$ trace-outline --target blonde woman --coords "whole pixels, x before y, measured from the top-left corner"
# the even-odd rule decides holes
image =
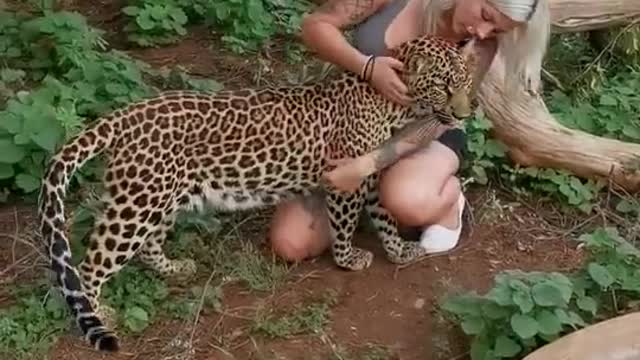
[[[361,73],[369,55],[375,55],[375,65],[368,80],[373,87],[391,100],[403,104],[408,104],[407,88],[401,80],[402,62],[384,55],[388,49],[423,34],[434,34],[456,41],[463,41],[472,37],[479,39],[482,69],[476,78],[481,79],[497,52],[502,57],[508,72],[505,85],[511,87],[509,91],[537,91],[541,64],[547,45],[550,25],[547,0],[328,0],[325,4],[305,18],[302,25],[302,38],[305,44],[322,59],[354,73]],[[383,205],[404,225],[416,230],[421,245],[433,253],[451,250],[457,245],[462,225],[462,217],[465,201],[460,182],[456,176],[464,150],[465,141],[464,131],[454,128],[445,131],[425,149],[400,159],[392,145],[386,150],[384,166],[390,165],[381,172],[380,194]],[[321,198],[309,197],[280,205],[276,211],[270,228],[270,241],[275,252],[289,261],[298,261],[318,255],[331,245],[328,229],[328,222]],[[341,32],[348,28],[352,30],[353,41],[349,42]]]

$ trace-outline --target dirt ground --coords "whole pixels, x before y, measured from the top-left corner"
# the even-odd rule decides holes
[[[123,351],[116,355],[96,354],[74,332],[67,334],[57,342],[50,354],[50,359],[105,359],[142,360],[181,359],[180,342],[193,335],[194,359],[346,359],[341,349],[362,354],[348,359],[367,359],[367,346],[376,345],[386,348],[394,359],[467,359],[467,342],[458,330],[443,322],[436,305],[449,292],[461,288],[483,291],[490,286],[493,275],[504,269],[542,270],[569,270],[581,262],[581,253],[572,240],[579,219],[567,215],[552,205],[535,204],[523,201],[512,207],[508,205],[518,200],[508,192],[476,188],[467,193],[473,221],[466,227],[461,246],[450,254],[432,258],[400,270],[385,259],[380,244],[372,233],[360,230],[355,241],[362,247],[373,250],[376,256],[372,268],[359,272],[348,272],[336,269],[328,253],[314,260],[300,264],[289,273],[287,283],[270,293],[253,293],[237,285],[225,286],[223,299],[224,315],[203,311],[194,331],[184,329],[189,324],[179,321],[159,321],[140,336],[122,337]],[[276,61],[258,62],[256,57],[241,58],[224,51],[209,32],[193,30],[185,40],[175,45],[162,48],[130,51],[131,54],[156,66],[181,64],[192,74],[214,78],[229,88],[256,83],[256,71],[261,71],[265,81],[281,81],[275,75],[293,67]],[[335,300],[330,310],[330,322],[322,332],[274,340],[245,331],[250,324],[251,314],[257,306],[266,302],[275,310],[292,309],[312,299],[325,296],[330,290]],[[117,11],[117,4],[81,9],[84,14],[91,17],[93,24],[103,28],[115,27],[118,21],[112,14]],[[16,212],[12,206],[0,211],[0,232],[7,235],[14,231],[16,214],[20,220],[28,221],[31,208],[26,208]],[[29,250],[24,248],[11,249],[11,244],[5,243],[0,253],[0,270],[8,267]],[[261,236],[244,240],[258,243],[264,240],[264,230]]]
[[[493,190],[476,189],[467,193],[474,220],[468,220],[460,247],[450,254],[432,258],[402,269],[386,261],[379,243],[373,234],[365,230],[359,232],[355,241],[361,246],[374,251],[376,257],[371,268],[361,272],[348,272],[337,269],[333,264],[329,252],[318,258],[298,265],[288,274],[286,284],[272,292],[254,293],[239,285],[224,286],[223,295],[224,315],[204,311],[193,330],[190,323],[176,320],[156,322],[141,335],[122,337],[123,349],[118,355],[97,354],[86,345],[74,330],[59,339],[50,354],[50,359],[150,359],[181,359],[175,354],[185,354],[180,344],[193,335],[194,359],[378,359],[373,357],[340,357],[343,350],[364,355],[373,344],[386,350],[390,356],[379,359],[467,359],[468,342],[458,329],[443,321],[436,305],[445,295],[462,288],[482,292],[488,289],[495,273],[508,269],[561,271],[574,269],[583,258],[568,230],[578,225],[577,219],[570,221],[550,205],[531,206],[523,202],[519,206],[509,207],[512,200],[508,194],[493,195]],[[330,310],[330,321],[321,333],[274,340],[248,331],[256,309],[265,305],[276,311],[289,311],[308,301],[325,297],[329,291],[335,300]],[[2,234],[12,234],[15,216],[29,222],[33,213],[28,207],[20,210],[6,209],[0,213],[0,229]],[[3,246],[0,259],[3,268],[13,263],[11,247]],[[18,247],[15,252],[18,259],[30,249]],[[248,241],[261,242],[265,238],[263,233]]]

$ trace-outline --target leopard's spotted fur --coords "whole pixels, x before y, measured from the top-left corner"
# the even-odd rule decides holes
[[[325,164],[325,155],[330,153],[353,157],[366,153],[390,136],[392,129],[402,126],[415,117],[415,108],[399,106],[388,101],[353,74],[345,73],[340,77],[324,84],[254,90],[227,91],[212,95],[183,92],[169,92],[113,112],[91,126],[67,144],[52,158],[45,175],[40,195],[40,232],[49,250],[52,270],[81,330],[96,349],[111,351],[118,350],[118,339],[96,313],[101,286],[135,255],[150,267],[167,276],[192,275],[196,269],[193,260],[169,260],[162,251],[166,233],[173,227],[176,210],[198,208],[207,203],[225,210],[245,209],[273,204],[296,195],[305,195],[318,186]],[[424,37],[409,42],[397,48],[395,56],[406,64],[404,79],[418,103],[467,114],[472,70],[466,61],[473,59],[472,52],[438,38]],[[352,246],[351,239],[361,207],[366,207],[376,226],[390,260],[396,263],[405,263],[424,253],[414,242],[405,242],[398,235],[395,219],[379,204],[376,188],[377,177],[372,176],[356,194],[342,194],[328,190],[326,198],[332,236],[334,259],[340,267],[353,270],[368,268],[373,258],[370,252]],[[64,229],[64,197],[68,181],[76,169],[101,152],[106,152],[108,162],[104,177],[104,212],[97,218],[86,256],[77,271],[71,264],[71,253]]]

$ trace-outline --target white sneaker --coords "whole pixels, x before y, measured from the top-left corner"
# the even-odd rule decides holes
[[[429,254],[445,252],[455,248],[459,241],[462,228],[462,217],[466,201],[465,196],[461,193],[458,200],[458,225],[456,229],[452,230],[437,224],[431,225],[423,231],[420,237],[420,246],[427,250]]]

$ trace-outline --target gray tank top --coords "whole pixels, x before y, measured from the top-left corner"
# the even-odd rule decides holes
[[[386,49],[385,38],[386,30],[392,21],[407,4],[408,0],[394,0],[359,24],[352,30],[352,40],[353,46],[366,55],[383,56]]]

